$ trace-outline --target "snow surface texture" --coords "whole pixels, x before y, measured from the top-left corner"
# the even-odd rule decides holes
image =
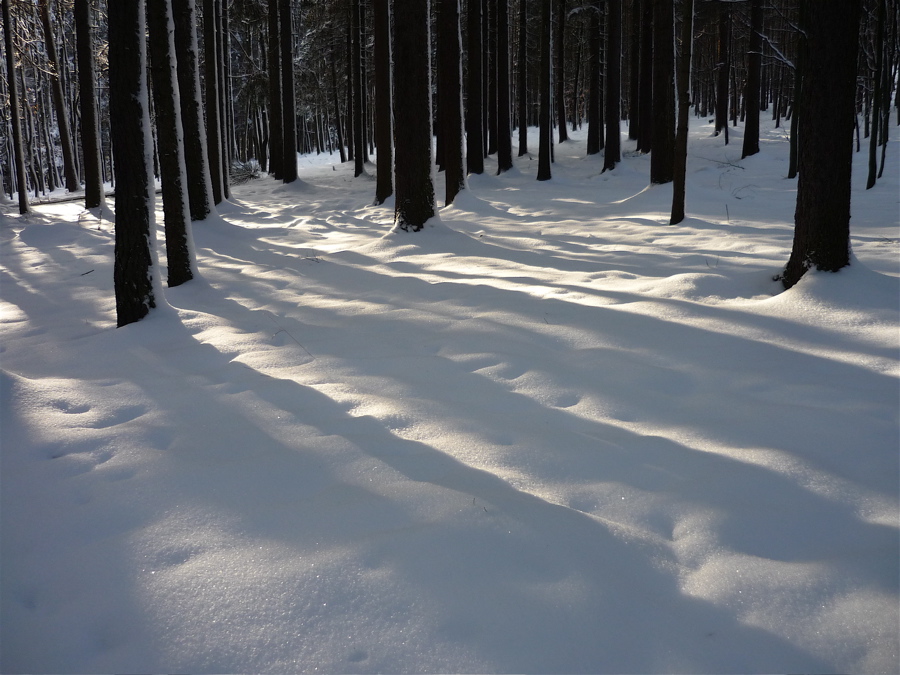
[[[287,187],[265,178],[234,188],[234,201],[193,229],[202,278],[165,292],[167,303],[139,323],[115,330],[110,215],[83,212],[78,203],[48,205],[25,217],[2,218],[2,672],[898,672],[898,439],[900,318],[897,140],[891,142],[885,179],[863,191],[865,153],[857,155],[853,197],[853,265],[837,274],[810,273],[788,293],[774,279],[790,252],[796,182],[786,180],[786,132],[768,128],[759,155],[740,161],[740,128],[727,147],[698,122],[691,137],[686,222],[668,226],[672,186],[647,188],[649,157],[627,154],[617,170],[601,174],[602,157],[584,158],[584,133],[557,147],[553,181],[535,182],[536,158],[519,158],[511,173],[469,177],[469,188],[421,233],[390,233],[393,205],[370,207],[375,182],[328,157],[300,157],[302,182]]]

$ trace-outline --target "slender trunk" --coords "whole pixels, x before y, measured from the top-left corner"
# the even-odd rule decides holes
[[[354,157],[354,176],[358,178],[364,171],[365,142],[364,137],[364,121],[362,87],[361,37],[360,18],[360,0],[352,0],[350,4],[350,26],[352,79],[353,95]]]
[[[509,60],[509,25],[508,8],[509,0],[498,0],[496,7],[497,11],[497,51],[495,57],[497,61],[497,144],[498,174],[508,170],[513,167],[511,144],[510,99]]]
[[[391,63],[390,36],[390,0],[374,0],[374,57],[375,79],[375,135],[377,147],[376,188],[375,204],[382,204],[393,192],[392,166],[393,162],[392,133],[392,99],[390,67]]]
[[[57,123],[57,127],[63,158],[66,189],[70,192],[75,192],[81,187],[76,164],[71,133],[61,79],[61,66],[56,47],[56,42],[49,12],[49,0],[39,0],[39,11],[50,70],[50,90]]]
[[[878,0],[878,8],[875,47],[876,53],[875,70],[873,74],[874,90],[872,101],[872,118],[873,122],[869,146],[868,171],[866,189],[870,189],[875,186],[877,175],[877,151],[880,140],[882,110],[883,84],[882,72],[884,68],[884,41],[887,0]]]
[[[567,141],[568,137],[566,121],[565,98],[565,38],[567,11],[567,0],[557,0],[558,4],[557,15],[557,26],[555,46],[556,52],[555,85],[556,117],[560,143]]]
[[[686,166],[687,154],[690,95],[690,82],[693,32],[693,0],[683,0],[682,11],[681,50],[678,66],[678,115],[674,154],[673,201],[670,222],[673,226],[683,221],[685,217]]]
[[[438,0],[439,64],[441,76],[439,83],[439,92],[441,99],[441,107],[440,116],[443,126],[442,130],[446,189],[445,194],[445,205],[451,204],[456,196],[465,186],[465,177],[463,159],[463,134],[462,111],[461,66],[459,0]]]
[[[609,13],[608,20],[608,43],[607,56],[606,101],[606,138],[603,171],[614,169],[616,164],[621,161],[620,134],[621,104],[621,73],[622,19],[622,0],[608,0]]]
[[[78,67],[78,85],[81,122],[81,139],[85,193],[85,208],[95,208],[101,206],[104,200],[100,148],[100,138],[97,105],[96,82],[90,0],[75,0],[73,9],[76,33],[76,55]]]
[[[347,157],[345,149],[343,130],[338,92],[338,86],[335,62],[336,60],[336,49],[332,47],[332,54],[330,59],[330,65],[332,84],[333,105],[335,110],[335,124],[341,164],[347,161]],[[386,0],[378,0],[382,2]]]
[[[590,7],[590,49],[589,82],[588,127],[587,147],[586,151],[587,155],[599,154],[602,145],[601,140],[601,123],[600,119],[601,93],[601,37],[600,15],[602,8],[599,0],[594,0]]]
[[[653,7],[653,0],[641,0],[643,20],[641,24],[642,38],[640,64],[639,123],[637,145],[637,151],[644,153],[651,152],[653,140],[652,130],[653,126]]]
[[[220,145],[220,159],[222,166],[221,174],[223,199],[228,199],[230,195],[230,173],[233,132],[233,116],[229,73],[230,47],[228,19],[228,0],[217,0],[218,7],[217,53],[221,59],[217,69],[219,101]]]
[[[13,29],[9,6],[9,0],[2,0],[2,15],[3,19],[7,77],[10,101],[10,113],[13,137],[13,145],[15,169],[16,187],[18,194],[19,213],[24,214],[29,212],[23,142],[20,116],[20,110],[18,90],[15,74],[16,70],[15,65],[13,45]]]
[[[528,53],[527,44],[527,4],[526,0],[519,0],[519,30],[517,87],[518,103],[517,113],[518,123],[518,157],[523,156],[528,153],[527,141],[528,137],[528,107],[527,86],[528,78],[527,57]]]
[[[715,130],[716,135],[724,131],[727,145],[728,139],[728,113],[730,65],[729,40],[731,13],[730,4],[719,0],[718,32],[716,68],[717,76],[716,101]]]
[[[291,183],[297,180],[297,150],[295,96],[293,64],[293,36],[292,5],[291,0],[279,0],[280,53],[281,57],[280,65],[282,102],[283,167],[283,183]]]
[[[162,189],[168,274],[167,281],[169,287],[177,286],[193,278],[189,230],[190,219],[186,186],[186,172],[183,151],[181,118],[178,103],[178,89],[175,69],[173,36],[174,30],[170,0],[147,0],[147,16],[149,35],[150,59],[158,142],[158,152]]]
[[[762,0],[751,0],[750,9],[750,31],[747,79],[746,83],[745,104],[746,112],[742,153],[742,158],[759,153],[760,83],[762,52],[763,10]]]
[[[482,26],[482,0],[468,0],[467,15],[468,26],[467,44],[468,62],[467,85],[466,132],[466,159],[468,172],[474,174],[484,173],[483,94]]]
[[[552,15],[552,0],[541,0],[541,23],[542,29],[540,47],[540,121],[539,144],[539,156],[537,180],[542,181],[551,179],[552,109],[551,53]]]
[[[218,0],[203,0],[204,42],[205,103],[207,142],[207,151],[214,204],[223,202],[223,194],[221,138],[219,95],[217,40],[218,16]]]

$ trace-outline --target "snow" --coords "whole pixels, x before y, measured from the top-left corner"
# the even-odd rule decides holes
[[[201,278],[165,293],[165,302],[138,324],[115,329],[112,227],[74,203],[46,204],[19,218],[5,205],[0,223],[2,411],[2,664],[2,672],[898,672],[898,499],[900,300],[897,141],[892,141],[884,180],[865,192],[865,153],[855,155],[852,265],[837,274],[810,272],[789,292],[773,280],[790,253],[796,181],[788,181],[785,130],[763,129],[761,154],[740,162],[740,129],[732,129],[730,146],[694,120],[688,167],[687,221],[668,226],[672,186],[647,187],[649,158],[628,152],[613,172],[601,173],[602,157],[584,157],[584,132],[557,148],[552,181],[535,182],[536,157],[517,158],[515,170],[495,177],[496,161],[419,233],[392,232],[393,202],[371,207],[375,182],[329,156],[299,157],[301,184],[287,187],[266,178],[233,188],[233,202],[193,229]]]

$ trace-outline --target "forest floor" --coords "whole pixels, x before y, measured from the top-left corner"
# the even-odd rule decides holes
[[[791,253],[796,181],[787,180],[787,131],[767,126],[759,155],[740,161],[740,128],[727,145],[696,119],[689,147],[687,221],[669,226],[672,185],[648,187],[649,158],[628,151],[617,169],[601,174],[602,156],[584,157],[586,130],[557,148],[552,181],[536,182],[536,156],[517,157],[513,172],[469,177],[469,187],[420,233],[391,233],[393,205],[371,206],[375,182],[328,156],[299,157],[301,182],[285,186],[265,177],[236,187],[218,216],[193,226],[200,278],[160,294],[159,307],[141,322],[116,330],[113,288],[113,232],[108,213],[87,213],[75,202],[43,205],[21,218],[9,204],[0,207],[0,386],[2,573],[0,581],[1,672],[595,672],[897,672],[900,665],[898,492],[900,443],[900,144],[892,139],[885,176],[871,191],[864,190],[866,153],[854,156],[851,265],[836,274],[810,272],[789,292],[774,280]]]

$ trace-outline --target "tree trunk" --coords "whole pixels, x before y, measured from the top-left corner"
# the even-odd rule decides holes
[[[557,13],[557,26],[555,46],[556,50],[555,89],[556,113],[557,125],[560,143],[568,140],[565,100],[565,36],[567,12],[567,0],[557,0],[558,4]]]
[[[605,101],[606,105],[606,138],[603,171],[612,170],[621,160],[620,126],[621,112],[621,63],[622,31],[622,0],[608,0],[609,13],[608,18],[608,36],[606,91]]]
[[[468,173],[479,174],[484,173],[484,155],[485,149],[483,129],[483,86],[482,33],[482,0],[468,0],[467,15],[467,53],[468,59],[466,111],[466,159]]]
[[[438,37],[440,78],[438,87],[441,109],[438,114],[442,122],[443,154],[446,187],[445,196],[445,205],[451,204],[456,196],[465,186],[465,177],[463,161],[463,141],[460,24],[459,0],[439,0],[438,9]]]
[[[282,104],[283,166],[283,182],[287,184],[297,180],[297,150],[295,96],[293,62],[293,36],[292,5],[291,0],[279,0],[280,53],[281,57],[280,65]]]
[[[360,12],[360,0],[351,0],[350,7],[350,19],[349,26],[351,45],[351,56],[353,99],[354,153],[354,177],[360,176],[364,171],[365,147],[364,121],[362,87],[362,72]]]
[[[653,130],[650,175],[651,184],[661,184],[672,182],[674,175],[674,141],[675,119],[674,80],[674,13],[673,0],[654,0],[653,28],[654,38],[653,52],[654,56],[653,79]]]
[[[373,10],[374,14],[374,57],[375,79],[375,135],[377,147],[376,188],[375,204],[382,204],[393,192],[392,166],[393,162],[392,131],[392,112],[390,26],[390,0],[374,0]]]
[[[746,83],[745,102],[746,113],[742,151],[742,158],[759,153],[760,83],[762,52],[763,10],[762,0],[750,0],[750,27],[748,65],[748,70]]]
[[[85,207],[89,209],[99,207],[104,203],[104,197],[100,150],[100,137],[97,104],[96,81],[91,10],[91,0],[75,0],[73,8],[76,36],[76,54],[78,69],[78,85],[81,122],[81,143],[83,159],[83,171],[85,194]]]
[[[394,102],[395,132],[395,226],[405,231],[419,231],[426,221],[435,215],[435,197],[432,176],[432,133],[430,41],[430,0],[394,0],[395,19],[393,40],[395,97]]]
[[[552,17],[552,0],[541,0],[541,13],[540,72],[540,120],[539,143],[539,158],[537,176],[537,180],[542,181],[551,179],[552,109],[551,53]]]
[[[685,189],[690,97],[690,83],[693,33],[693,10],[694,0],[683,0],[682,13],[681,51],[678,66],[678,114],[674,153],[673,200],[670,222],[673,226],[683,221],[685,217]]]
[[[640,64],[639,123],[637,145],[637,150],[642,153],[651,152],[653,139],[653,29],[653,0],[641,0],[643,20],[641,28],[642,36]]]
[[[598,154],[602,148],[601,137],[601,117],[600,113],[601,99],[601,45],[602,39],[600,21],[600,14],[603,10],[600,0],[594,0],[590,6],[590,33],[589,80],[588,130],[586,154],[591,155]]]
[[[74,149],[60,74],[61,70],[61,64],[57,54],[56,43],[49,10],[49,0],[40,0],[39,5],[40,16],[49,66],[50,89],[63,157],[66,189],[70,192],[75,192],[81,187],[76,165]]]
[[[203,7],[204,39],[204,65],[205,105],[207,140],[207,151],[214,203],[219,205],[223,200],[222,153],[222,146],[220,117],[218,67],[219,56],[217,52],[218,6],[219,0],[204,0]]]
[[[167,260],[167,282],[169,287],[177,286],[193,278],[189,228],[189,202],[186,190],[186,173],[182,140],[183,136],[180,111],[177,101],[179,95],[176,76],[175,49],[173,40],[174,26],[171,10],[171,0],[147,0],[147,17],[149,34],[150,60],[157,133],[157,144],[162,190]]]
[[[2,15],[3,19],[7,77],[10,101],[10,114],[12,127],[16,185],[18,196],[19,213],[24,214],[29,212],[23,142],[20,116],[20,110],[13,46],[13,29],[9,7],[9,0],[1,0],[2,4]]]
[[[111,2],[108,7],[109,48],[110,125],[115,177],[115,229],[114,282],[118,327],[141,320],[155,305],[155,290],[153,208],[153,193],[150,155],[151,145],[147,99],[144,0],[130,2]]]
[[[825,271],[836,271],[850,263],[849,219],[850,215],[852,160],[851,138],[855,114],[855,98],[860,0],[840,0],[807,7],[804,29],[807,40],[807,63],[814,64],[805,74],[801,106],[801,134],[799,140],[799,173],[793,249],[782,279],[785,288],[791,288],[810,267]]]
[[[222,188],[223,199],[228,199],[230,195],[230,174],[233,132],[233,113],[230,80],[230,46],[228,20],[228,0],[217,0],[218,15],[217,40],[216,50],[221,59],[217,69],[219,100],[220,152]]]
[[[191,219],[195,221],[206,219],[212,211],[212,182],[210,173],[206,129],[204,119],[198,59],[199,54],[195,0],[172,0],[175,35],[174,33],[183,136],[185,164]]]
[[[498,0],[496,5],[497,15],[497,51],[495,56],[497,64],[496,70],[497,76],[497,146],[498,174],[508,170],[512,168],[510,105],[509,52],[509,0]]]
[[[882,72],[884,68],[884,41],[887,0],[878,0],[878,9],[875,45],[876,55],[875,70],[873,74],[874,88],[872,107],[872,117],[873,121],[869,147],[868,170],[866,189],[871,189],[875,185],[877,177],[877,151],[880,141],[880,133],[882,129],[882,115],[883,81]]]
[[[528,114],[527,77],[528,73],[527,62],[528,51],[527,42],[527,4],[526,0],[519,0],[519,30],[517,87],[518,105],[517,113],[518,123],[518,157],[523,156],[528,153]]]
[[[716,136],[724,131],[726,145],[728,142],[728,116],[730,64],[729,44],[731,13],[730,3],[719,0],[718,34],[716,67],[717,73],[715,129]]]

